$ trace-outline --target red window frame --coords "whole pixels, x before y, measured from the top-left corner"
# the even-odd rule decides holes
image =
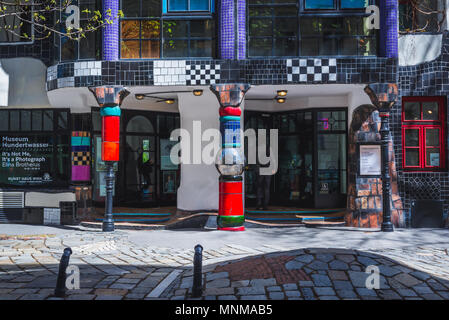
[[[402,97],[402,166],[404,170],[411,171],[441,171],[446,169],[446,97]],[[423,116],[422,102],[438,102],[438,120],[422,120]],[[418,102],[420,106],[420,111],[421,119],[417,120],[405,120],[405,102]],[[439,129],[439,139],[440,143],[438,147],[426,145],[426,131],[429,129]],[[405,146],[405,130],[412,129],[419,130],[418,138],[418,146]],[[406,165],[406,151],[411,149],[419,149],[419,162],[417,166]],[[427,164],[427,149],[439,149],[439,166],[432,166]]]

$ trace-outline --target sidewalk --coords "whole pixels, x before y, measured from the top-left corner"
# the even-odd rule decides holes
[[[191,299],[193,246],[199,242],[203,247],[204,294],[203,299],[449,299],[449,261],[447,237],[449,233],[448,229],[428,230],[399,230],[393,233],[300,228],[254,229],[239,233],[191,230],[169,231],[117,231],[113,233],[103,233],[97,229],[79,228],[70,229],[25,225],[0,225],[0,299],[56,299],[52,296],[55,287],[60,258],[65,247],[70,246],[73,252],[69,263],[80,268],[81,289],[67,291],[67,299]],[[370,275],[364,272],[368,265],[380,266],[381,286],[379,290],[366,289],[365,280]]]

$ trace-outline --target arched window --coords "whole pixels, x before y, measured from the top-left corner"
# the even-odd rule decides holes
[[[138,115],[130,119],[126,127],[126,132],[131,133],[146,133],[144,134],[154,133],[154,128],[150,120],[144,116]]]

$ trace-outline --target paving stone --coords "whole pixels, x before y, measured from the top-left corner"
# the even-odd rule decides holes
[[[175,295],[184,295],[186,294],[188,290],[186,289],[179,289],[175,291]]]
[[[334,255],[332,254],[317,254],[316,253],[315,258],[319,260],[327,263],[328,262],[332,261],[334,259]]]
[[[95,297],[95,295],[91,294],[74,294],[69,296],[65,299],[70,300],[93,300]]]
[[[250,286],[258,287],[259,286],[274,286],[277,284],[275,278],[270,278],[268,279],[254,279],[250,280]]]
[[[355,290],[342,289],[344,290],[337,290],[337,294],[342,298],[349,298],[354,299],[358,297],[354,291]]]
[[[377,296],[377,294],[375,290],[374,289],[362,288],[356,288],[357,293],[361,296]]]
[[[393,277],[394,279],[408,287],[412,287],[422,282],[421,281],[410,275],[406,273],[401,273]]]
[[[420,296],[426,300],[442,300],[444,299],[440,296],[436,294],[423,294]]]
[[[294,290],[296,291],[285,291],[285,295],[288,297],[300,297],[301,295],[300,291]]]
[[[169,299],[171,300],[185,300],[185,297],[183,296],[174,296]]]
[[[220,272],[216,273],[212,273],[207,275],[206,278],[207,281],[210,281],[223,278],[228,278],[229,276],[228,272]]]
[[[358,256],[357,258],[358,262],[359,262],[366,267],[370,265],[378,265],[379,263],[373,259],[369,257],[363,256]]]
[[[249,285],[249,280],[240,280],[238,281],[232,281],[231,283],[231,287],[245,287]]]
[[[326,287],[332,286],[332,282],[331,281],[327,275],[314,274],[313,276],[312,274],[313,283],[314,281],[315,286]]]
[[[380,290],[379,289],[378,294],[382,299],[389,300],[402,300],[402,297],[392,290]]]
[[[265,288],[262,286],[255,286],[251,287],[245,287],[237,288],[237,291],[239,295],[252,295],[261,294],[265,294]]]
[[[336,296],[319,296],[319,300],[341,300]]]
[[[206,283],[206,287],[209,288],[220,288],[229,287],[230,285],[230,280],[226,278],[220,278]]]
[[[333,280],[348,280],[348,278],[345,272],[343,271],[333,270],[329,270],[328,274],[330,279]]]
[[[428,286],[424,284],[420,284],[420,285],[413,286],[413,290],[417,292],[419,295],[426,294],[432,294],[433,292],[433,290]]]
[[[305,264],[307,264],[313,261],[314,259],[313,255],[305,254],[304,255],[300,255],[296,257],[293,261],[301,262]]]
[[[353,287],[350,281],[346,281],[336,280],[338,281],[333,281],[334,284],[334,288],[338,290],[352,290],[353,288]]]
[[[46,299],[49,295],[50,294],[25,294],[20,297],[20,300],[42,300]]]
[[[306,281],[302,280],[297,283],[299,283],[299,287],[313,287],[314,285],[315,284],[311,281]]]
[[[381,265],[380,267],[379,265],[379,270],[382,275],[390,277],[395,275],[401,272],[401,271],[394,267],[387,266],[383,265]]]
[[[435,280],[433,279],[427,281],[428,286],[430,286],[433,290],[438,291],[443,290],[447,290],[446,287],[441,284]]]
[[[273,292],[282,291],[281,287],[279,286],[270,286],[272,287],[268,287],[266,288],[268,292]]]
[[[127,299],[139,300],[143,300],[145,298],[146,294],[130,293],[132,294],[128,294],[124,297]]]
[[[428,274],[424,272],[420,271],[414,271],[409,274],[420,280],[422,280],[424,281],[432,277]]]
[[[339,260],[334,260],[329,263],[330,270],[347,270],[349,269],[349,265],[346,263]]]
[[[292,260],[293,261],[290,261],[285,264],[285,268],[288,270],[293,270],[302,269],[304,265],[304,263]]]
[[[288,284],[284,284],[282,285],[285,291],[298,290],[298,286],[294,283],[290,283]]]
[[[0,295],[0,300],[16,300],[20,298],[23,294],[8,294],[4,295]]]
[[[349,263],[355,260],[355,256],[354,255],[338,254],[336,255],[336,259],[340,260],[344,262]]]
[[[204,291],[204,295],[212,295],[216,296],[221,295],[229,295],[234,294],[234,288],[231,288],[227,287],[229,288],[206,288]],[[244,289],[242,288],[237,288],[240,289]]]
[[[398,294],[402,296],[403,297],[413,297],[417,296],[416,292],[410,289],[397,289]]]
[[[320,296],[330,296],[335,295],[335,292],[333,288],[331,287],[315,287],[314,289],[317,295]]]
[[[122,296],[127,294],[128,292],[128,290],[122,289],[96,289],[94,293],[96,295],[118,295]]]
[[[328,270],[329,268],[327,263],[320,261],[316,260],[312,262],[307,266],[311,269],[316,270]]]
[[[349,271],[348,274],[353,286],[356,287],[362,288],[366,288],[366,281],[369,275],[370,274],[364,273],[366,272]]]
[[[121,283],[117,283],[117,282],[109,286],[109,288],[114,289],[124,289],[129,290],[133,289],[136,285],[135,284]]]
[[[312,288],[304,287],[300,289],[303,296],[305,300],[314,300],[315,298],[315,296],[313,292]]]
[[[123,298],[123,296],[119,295],[99,295],[94,299],[97,300],[122,300]]]
[[[217,300],[217,297],[215,296],[205,296],[205,298],[203,299],[208,300]]]
[[[352,265],[351,263],[350,268],[351,270],[356,271],[362,271],[362,267],[359,265]]]
[[[180,285],[180,288],[189,288],[193,286],[193,277],[188,277],[190,278],[183,278]]]
[[[436,293],[443,297],[445,300],[449,300],[449,292],[447,291],[437,291]]]
[[[269,298],[275,300],[281,300],[285,299],[285,296],[283,292],[269,292]]]
[[[218,296],[218,300],[237,300],[237,297],[236,297],[232,295],[224,295],[222,296]]]
[[[267,297],[264,295],[245,295],[240,297],[240,300],[267,300]]]

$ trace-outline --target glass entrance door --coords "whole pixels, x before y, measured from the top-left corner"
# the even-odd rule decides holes
[[[347,150],[346,135],[347,125],[345,111],[325,111],[317,113],[317,122],[316,120],[317,134],[316,144],[317,150],[317,166],[315,202],[317,208],[346,207],[347,158],[346,156]]]
[[[338,208],[346,206],[347,170],[347,122],[346,109],[334,108],[328,111],[321,109],[266,114],[262,118],[262,113],[250,112],[245,113],[245,129],[272,128],[278,128],[278,171],[272,179],[270,203],[277,206],[293,206],[305,208]],[[257,187],[255,170],[249,166],[245,173],[245,195],[248,207],[255,203]]]

